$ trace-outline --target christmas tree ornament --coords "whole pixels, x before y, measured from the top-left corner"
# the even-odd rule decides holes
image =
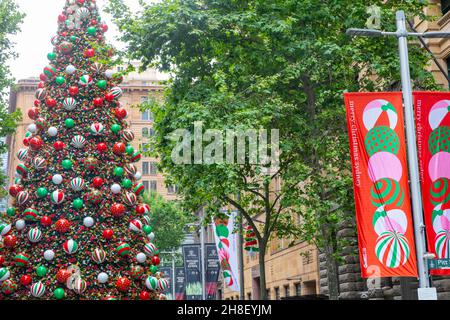
[[[91,255],[92,260],[96,263],[99,264],[100,264],[104,262],[106,258],[106,253],[103,249],[99,248],[95,248]]]
[[[40,108],[38,107],[31,107],[31,108],[27,110],[29,111],[27,113],[29,118],[33,120],[37,119],[39,116],[40,112]]]
[[[107,240],[108,240],[112,239],[114,234],[113,230],[109,229],[105,229],[102,233],[102,237]]]
[[[98,160],[92,157],[87,157],[83,162],[87,170],[91,171],[95,170],[96,167],[98,163]]]
[[[19,192],[23,190],[23,187],[20,185],[16,184],[9,186],[9,193],[12,197],[16,197],[17,196]]]
[[[84,205],[84,203],[82,199],[78,198],[76,199],[74,199],[72,203],[73,208],[77,209],[81,209]]]
[[[90,10],[85,7],[81,7],[77,9],[75,13],[75,17],[80,20],[86,20],[88,19],[90,15]],[[78,0],[79,4],[82,5],[84,4],[84,1],[82,1]]]
[[[63,54],[67,55],[70,54],[73,50],[73,44],[69,42],[65,41],[66,42],[62,42],[59,46],[59,51]],[[69,74],[74,74],[72,73],[76,71],[75,70],[69,69],[68,71],[69,65],[66,69],[66,72]]]
[[[38,266],[36,270],[36,274],[40,277],[42,277],[46,276],[47,272],[47,268],[45,266],[41,265],[39,266]]]
[[[90,27],[88,27],[87,32],[90,36],[95,36],[97,32],[97,28],[96,28],[92,26]]]
[[[104,33],[108,31],[108,25],[104,23],[103,22],[100,26],[100,27]],[[112,75],[111,76],[112,78]]]
[[[100,177],[95,177],[92,182],[94,187],[97,188],[101,188],[104,183],[104,179],[103,179]]]
[[[85,50],[83,54],[85,58],[91,58],[95,56],[95,50],[91,48],[86,50]]]
[[[121,186],[119,184],[115,183],[110,187],[112,193],[115,194],[117,194],[121,192]]]
[[[147,237],[149,241],[153,241],[155,237],[155,234],[153,232],[149,232],[151,233],[147,235]]]
[[[42,232],[39,228],[35,227],[35,228],[30,229],[28,233],[28,238],[30,242],[35,243],[39,242],[41,240],[42,236]]]
[[[131,130],[127,129],[125,130],[124,130],[122,134],[122,138],[127,142],[132,142],[130,141],[134,140],[134,134]]]
[[[67,269],[61,269],[57,271],[56,278],[59,283],[66,283],[68,279],[71,275],[71,271],[70,273]]]
[[[75,240],[71,239],[70,239],[65,242],[64,242],[63,246],[63,250],[68,254],[74,254],[78,249],[78,244]]]
[[[14,256],[14,262],[15,266],[20,267],[24,267],[28,265],[29,259],[28,255],[27,255],[23,253],[19,253]]]
[[[127,189],[131,188],[132,186],[132,181],[130,179],[126,178],[124,178],[121,182],[122,186]]]
[[[133,266],[132,266],[129,273],[132,278],[136,280],[141,278],[145,271],[143,267],[139,265],[135,265]]]
[[[86,143],[86,139],[81,135],[77,135],[72,138],[72,144],[74,147],[79,149],[84,147]]]
[[[76,96],[79,92],[79,88],[76,86],[72,86],[68,88],[70,89],[68,90],[70,95],[72,96]]]
[[[44,217],[41,217],[40,221],[41,225],[47,227],[51,225],[52,223],[52,222],[51,218],[47,216],[42,216]]]
[[[113,71],[115,70],[107,70],[105,71],[105,75],[108,79],[112,79],[113,76],[115,72]]]
[[[57,105],[57,101],[55,99],[51,98],[47,98],[45,101],[46,105],[50,108],[52,108],[56,106]]]
[[[15,228],[19,231],[23,230],[24,228],[25,230],[26,224],[25,220],[21,219],[18,219],[15,223]]]
[[[125,152],[126,145],[125,144],[121,142],[118,142],[114,144],[113,148],[113,152],[118,155],[119,155]]]
[[[118,124],[113,124],[110,129],[111,129],[111,131],[115,134],[116,134],[121,130],[121,126]]]
[[[17,238],[13,235],[8,235],[4,237],[3,242],[4,246],[7,248],[11,248],[15,247],[15,246],[17,242]]]
[[[126,118],[128,114],[125,108],[119,107],[121,108],[116,108],[115,110],[115,114],[118,119],[121,120]]]
[[[84,200],[92,204],[92,205],[96,205],[100,203],[102,200],[102,194],[99,190],[91,188],[89,192],[84,196]]]
[[[85,183],[84,179],[83,179],[79,177],[72,179],[70,183],[71,188],[75,191],[80,191],[84,188],[85,184]]]
[[[63,102],[63,106],[65,110],[70,111],[74,110],[76,108],[77,102],[74,98],[70,97],[66,98],[65,98]]]
[[[117,99],[121,97],[123,93],[121,88],[119,87],[113,87],[110,92],[114,97],[115,98]]]
[[[70,222],[66,219],[62,218],[58,220],[57,220],[55,224],[55,228],[57,232],[61,233],[65,233],[69,231],[70,229]]]
[[[67,74],[71,75],[75,73],[76,69],[75,66],[71,65],[68,65],[65,70]]]
[[[56,54],[52,52],[48,53],[47,56],[48,60],[49,60],[51,61],[56,59]]]
[[[49,261],[53,260],[55,256],[55,252],[53,250],[49,249],[44,252],[44,259],[48,261]]]
[[[58,288],[53,291],[53,293],[54,297],[59,300],[63,299],[65,296],[65,292],[63,288]]]
[[[56,185],[58,185],[62,183],[63,179],[62,175],[58,174],[56,174],[52,176],[52,182]]]
[[[19,205],[23,205],[28,202],[29,198],[29,193],[26,191],[20,191],[17,195],[17,202]]]
[[[146,224],[142,227],[143,232],[147,235],[151,233],[152,231],[152,227],[150,225]],[[144,216],[144,219],[148,218],[148,216]],[[150,221],[146,221],[147,223]]]
[[[12,228],[11,224],[1,223],[0,226],[0,234],[1,236],[5,236],[9,234],[10,233]]]
[[[65,78],[61,76],[57,76],[59,77],[56,77],[55,82],[59,85],[63,85],[65,82]]]
[[[156,255],[154,255],[151,259],[151,263],[156,266],[160,264],[160,258]]]
[[[69,159],[64,159],[61,164],[62,164],[63,169],[67,170],[71,170],[73,165],[72,161]]]
[[[99,80],[97,83],[97,87],[100,89],[104,90],[107,86],[107,81],[105,80]]]
[[[38,217],[38,211],[36,209],[32,208],[28,208],[24,210],[22,218],[27,221],[36,221]]]
[[[157,278],[152,276],[148,276],[145,282],[146,287],[150,290],[156,290],[158,287],[158,280]]]
[[[167,279],[163,278],[159,278],[161,279],[158,279],[158,290],[163,291],[165,291],[167,288],[169,283],[168,283]]]
[[[106,93],[104,97],[106,101],[107,100],[108,102],[112,102],[114,100],[114,96],[113,94],[109,92],[110,93]]]
[[[136,212],[141,215],[148,214],[150,213],[150,206],[148,204],[144,203],[143,204],[139,204],[136,208]]]
[[[98,143],[97,146],[97,150],[101,153],[103,153],[107,151],[107,145],[104,143]]]
[[[28,131],[32,133],[36,133],[38,128],[37,128],[36,124],[32,123],[33,124],[29,124],[27,128]],[[30,141],[31,143],[31,140]]]
[[[137,180],[140,180],[142,176],[142,173],[139,171],[137,171],[135,175],[134,174],[134,178]]]
[[[36,90],[35,95],[36,99],[40,100],[38,101],[43,101],[47,96],[47,90],[43,88],[40,88]]]
[[[92,227],[94,224],[94,219],[91,217],[85,217],[83,220],[83,225],[88,228]]]
[[[104,272],[100,272],[102,273],[99,273],[97,277],[97,281],[101,284],[107,283],[109,278],[108,274]]]
[[[50,77],[50,79],[54,77],[57,71],[56,70],[53,66],[48,66],[44,68],[44,73],[49,79]]]
[[[58,129],[56,127],[52,126],[50,128],[49,126],[47,133],[48,131],[48,135],[51,137],[53,137],[57,136],[58,132]]]
[[[127,292],[129,289],[131,285],[131,281],[128,278],[124,277],[119,277],[116,281],[116,286],[117,290],[121,291],[122,292]]]
[[[17,290],[18,286],[17,285],[13,280],[9,279],[1,283],[0,288],[1,292],[5,294],[5,295],[9,295],[13,293]]]
[[[87,282],[80,277],[75,280],[73,285],[73,289],[77,294],[81,295],[87,288]]]
[[[75,123],[73,119],[71,118],[67,118],[64,123],[65,123],[66,128],[70,129],[74,127],[75,125]]]
[[[150,299],[150,295],[148,291],[141,291],[139,295],[141,301],[142,300],[148,300]]]
[[[101,98],[95,98],[93,101],[94,106],[99,107],[101,107],[103,104],[103,99]]]
[[[119,218],[123,216],[125,212],[125,208],[123,204],[119,203],[116,203],[111,206],[111,213],[114,217]]]
[[[116,248],[116,253],[120,255],[121,257],[125,257],[129,255],[130,253],[130,249],[131,249],[129,244],[122,242]]]
[[[32,150],[38,150],[42,147],[43,143],[42,139],[38,137],[34,137],[29,140],[29,144]]]
[[[63,202],[65,198],[65,194],[64,193],[62,190],[54,190],[50,195],[51,202],[57,205],[59,205]]]
[[[99,135],[103,133],[104,129],[104,128],[103,124],[99,123],[93,123],[90,127],[90,132],[94,135]]]
[[[147,258],[145,254],[141,252],[136,255],[136,259],[139,263],[143,263],[145,262]]]
[[[141,159],[141,154],[138,152],[136,152],[132,154],[131,159],[132,162],[139,162]]]
[[[33,165],[36,170],[41,170],[46,169],[47,165],[47,161],[44,158],[40,157],[34,157],[32,163]]]
[[[141,195],[145,190],[145,186],[141,183],[136,183],[133,187],[133,192],[137,195]]]
[[[150,257],[154,256],[155,252],[156,254],[158,250],[156,247],[153,243],[150,242],[145,244],[143,250],[144,248],[144,253],[148,255]]]
[[[129,226],[130,230],[134,232],[140,232],[142,229],[143,225],[141,221],[137,219],[133,219],[130,223]]]
[[[137,167],[133,164],[131,163],[127,163],[129,164],[126,164],[124,168],[126,173],[130,176],[134,176],[135,175],[137,171]]]
[[[24,286],[29,286],[27,285],[31,284],[32,280],[31,276],[24,274],[26,275],[22,275],[20,279],[20,284]]]
[[[8,279],[9,279],[10,275],[10,272],[8,268],[4,267],[0,268],[0,282],[4,281]]]
[[[125,203],[130,206],[131,206],[135,204],[137,200],[136,194],[135,194],[131,192],[127,192],[122,198]]]
[[[63,142],[61,141],[55,141],[53,145],[54,149],[58,151],[63,150],[65,146]]]
[[[118,177],[124,176],[123,175],[124,171],[122,167],[115,167],[114,170],[114,175]]]
[[[134,153],[134,149],[131,145],[127,145],[125,150],[128,155],[132,155]]]
[[[8,207],[6,213],[9,217],[14,217],[16,213],[16,209],[13,207]]]
[[[91,76],[89,75],[84,75],[80,77],[79,82],[80,85],[85,87],[91,84],[93,80]]]

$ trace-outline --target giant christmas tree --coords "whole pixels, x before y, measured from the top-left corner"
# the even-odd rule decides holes
[[[28,110],[28,116],[35,121],[29,127],[24,143],[25,147],[16,156],[22,161],[17,167],[18,178],[9,190],[13,203],[0,225],[0,299],[165,299],[163,292],[168,283],[158,271],[158,251],[152,243],[154,236],[150,225],[151,215],[148,205],[140,203],[144,187],[138,180],[140,176],[135,163],[140,160],[140,154],[129,144],[134,137],[125,120],[127,112],[118,101],[123,92],[118,85],[123,79],[111,69],[112,48],[105,43],[104,34],[108,28],[101,20],[95,0],[67,0],[63,11],[58,18],[58,35],[52,38],[53,52],[48,54],[49,64],[41,75],[34,105]]]

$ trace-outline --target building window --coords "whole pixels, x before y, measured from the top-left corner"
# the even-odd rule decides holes
[[[150,121],[154,120],[153,119],[153,116],[150,110],[146,110],[141,112],[141,120]]]
[[[157,181],[155,180],[151,180],[150,183],[150,190],[155,191],[157,191]]]
[[[142,182],[146,191],[150,190],[149,189],[149,181],[144,181]]]
[[[150,162],[150,168],[149,166],[150,171],[150,175],[156,175],[157,173],[157,163],[155,162]]]
[[[270,288],[268,289],[266,289],[266,295],[268,299],[270,299],[270,295],[271,293]]]
[[[142,174],[146,175],[149,174],[149,162],[142,162]]]
[[[248,292],[247,295],[247,300],[252,300],[251,292]]]
[[[300,283],[296,283],[294,284],[295,290],[296,297],[297,296],[301,296],[301,285]]]
[[[149,129],[145,127],[144,128],[143,127],[141,131],[142,133],[142,137],[148,137],[149,133]]]
[[[442,14],[444,15],[448,12],[450,11],[450,0],[441,0],[441,6]]]
[[[275,293],[275,300],[280,300],[280,292],[279,287],[275,287],[274,289]]]
[[[169,185],[168,187],[167,185],[168,194],[174,194],[178,192],[178,188],[174,185]]]
[[[289,285],[285,285],[284,288],[285,297],[289,297],[290,295],[290,289]]]

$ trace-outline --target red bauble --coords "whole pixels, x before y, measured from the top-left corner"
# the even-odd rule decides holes
[[[63,233],[68,232],[70,228],[70,224],[69,221],[63,218],[61,219],[59,219],[55,224],[55,228],[58,232]]]
[[[125,144],[121,142],[118,142],[114,144],[113,148],[113,152],[118,155],[123,154],[125,152],[126,146]]]
[[[31,276],[27,275],[22,275],[20,279],[20,283],[24,286],[26,286],[30,284],[31,284],[32,279]]]
[[[0,255],[0,266],[4,264],[3,263],[5,262],[5,257],[2,255]]]
[[[69,89],[69,94],[73,96],[77,95],[79,92],[79,88],[75,86],[71,86]]]
[[[102,235],[104,239],[108,240],[112,239],[112,238],[114,234],[113,230],[109,229],[105,229],[102,233]]]
[[[119,203],[116,203],[111,206],[111,214],[115,217],[121,217],[125,213],[125,209],[124,205]]]
[[[102,24],[100,25],[102,26],[100,26],[103,32],[107,32],[108,30],[108,25],[104,23]]]
[[[103,185],[104,181],[103,179],[99,177],[95,177],[93,180],[93,184],[95,188],[99,188]]]
[[[34,150],[38,150],[42,147],[43,143],[42,139],[41,139],[38,137],[34,137],[29,140],[30,147]]]
[[[95,55],[95,50],[91,48],[92,49],[88,49],[84,51],[84,57],[89,58],[94,57]]]
[[[58,17],[58,21],[61,22],[65,22],[66,18],[67,18],[64,14],[60,14]]]
[[[59,283],[66,283],[66,282],[71,275],[71,272],[66,269],[60,269],[57,273],[56,278]]]
[[[28,110],[28,114],[27,112],[29,118],[35,120],[39,115],[40,109],[37,107],[32,107]]]
[[[39,81],[38,88],[44,88],[45,84],[45,82],[41,81],[40,83]]]
[[[64,144],[62,141],[57,141],[55,142],[54,142],[53,146],[57,151],[58,149],[58,151],[63,149],[65,145]]]
[[[103,99],[101,98],[95,98],[93,101],[94,106],[95,106],[99,107],[103,105]]]
[[[100,33],[97,37],[98,40],[101,41],[103,40],[103,37]]]
[[[116,108],[115,110],[115,114],[118,119],[123,119],[127,116],[127,112],[126,109],[122,108]]]
[[[98,143],[97,146],[97,150],[102,153],[107,151],[107,145],[105,143],[101,142],[102,143]]]
[[[52,223],[52,222],[51,218],[47,216],[43,216],[42,218],[41,216],[40,222],[42,226],[46,226],[46,227],[51,225]]]
[[[9,187],[9,193],[12,197],[16,197],[19,192],[23,190],[23,187],[20,185],[14,184]]]
[[[49,99],[46,99],[46,105],[51,108],[56,106],[57,103],[55,99],[51,98],[47,98]]]
[[[125,277],[121,277],[117,279],[116,283],[116,287],[118,291],[124,292],[128,291],[131,285],[131,281],[127,278]]]
[[[46,81],[47,80],[47,76],[46,75],[42,73],[42,75],[41,73],[39,77],[41,81]]]
[[[29,146],[29,140],[31,139],[27,138],[25,138],[23,139],[23,143],[25,146]]]
[[[77,2],[81,5],[83,5],[85,1],[86,0],[78,0]]]
[[[34,104],[36,107],[40,106],[40,101],[38,100],[34,100]]]
[[[106,93],[105,95],[105,99],[110,102],[114,100],[115,97],[114,96],[112,93]]]
[[[3,242],[5,247],[10,248],[14,247],[15,246],[17,242],[17,238],[13,235],[7,235],[6,237],[5,235]]]
[[[154,255],[151,259],[152,264],[155,265],[159,265],[160,263],[160,258],[156,255]]]
[[[96,19],[92,19],[90,22],[90,24],[95,26],[96,24],[97,26],[97,22],[98,23]]]
[[[145,291],[141,291],[139,297],[140,295],[140,299],[143,300],[148,300],[150,299],[150,295],[149,292]]]

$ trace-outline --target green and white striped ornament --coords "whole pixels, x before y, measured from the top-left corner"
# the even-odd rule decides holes
[[[30,229],[28,233],[28,238],[32,243],[36,243],[40,241],[42,237],[42,232],[39,228],[35,227],[35,228]]]
[[[146,286],[149,290],[156,290],[158,287],[158,280],[157,278],[152,276],[148,276],[145,282]]]
[[[77,104],[77,100],[71,97],[68,97],[64,99],[63,104],[64,109],[68,110],[66,111],[70,111],[74,110]]]
[[[87,86],[91,84],[93,80],[91,76],[87,75],[84,75],[80,77],[79,84],[83,86]]]
[[[84,147],[85,143],[86,143],[86,139],[81,135],[77,135],[72,138],[72,145],[76,148],[80,148]]]
[[[0,282],[7,280],[10,276],[10,272],[8,268],[4,267],[2,268],[0,268]]]
[[[46,289],[43,283],[39,281],[40,282],[34,283],[31,287],[30,292],[32,295],[33,296],[38,298],[43,296],[45,292]]]

